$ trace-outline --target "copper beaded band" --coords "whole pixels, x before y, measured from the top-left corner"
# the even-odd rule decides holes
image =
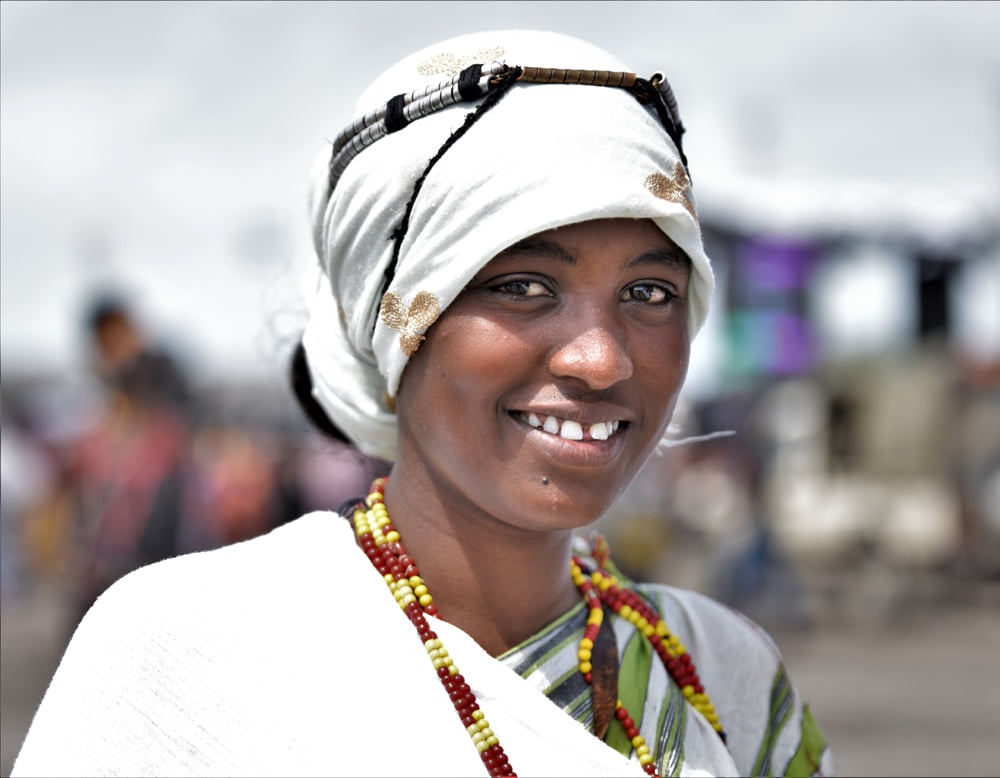
[[[513,67],[498,63],[489,66],[478,64],[471,65],[453,77],[434,85],[395,96],[384,104],[348,125],[334,139],[329,167],[329,188],[332,192],[348,164],[363,150],[385,136],[401,129],[413,121],[460,102],[474,102],[504,83],[504,76],[518,70],[515,80],[522,83],[602,86],[629,90],[643,104],[652,106],[676,146],[686,169],[687,164],[680,141],[684,131],[671,87],[659,72],[647,80],[638,78],[635,73],[624,71],[525,67]]]

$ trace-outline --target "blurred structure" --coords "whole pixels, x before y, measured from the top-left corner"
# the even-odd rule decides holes
[[[886,233],[844,227],[772,234],[715,222],[705,226],[720,282],[713,317],[718,356],[711,388],[690,401],[680,421],[686,435],[733,429],[735,436],[670,449],[638,478],[621,510],[601,523],[625,569],[638,575],[692,586],[739,607],[774,630],[820,623],[883,623],[905,618],[914,608],[977,592],[1000,605],[1000,228],[952,236],[945,248],[915,231]]]

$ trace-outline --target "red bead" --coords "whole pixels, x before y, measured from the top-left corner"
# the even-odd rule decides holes
[[[628,717],[628,713],[624,706],[621,706],[616,709],[615,714],[616,718],[621,721]]]
[[[640,733],[638,729],[633,726],[626,728],[626,733],[629,739],[631,740],[640,735]]]
[[[583,675],[584,679],[587,684],[591,684],[592,682],[592,672],[588,672]]]
[[[626,718],[622,719],[622,725],[626,730],[634,728],[635,724],[634,720],[630,717],[626,716]],[[630,737],[634,737],[634,735],[630,735]],[[624,706],[622,709],[624,710]]]

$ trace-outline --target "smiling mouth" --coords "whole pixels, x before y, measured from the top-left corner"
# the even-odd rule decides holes
[[[607,440],[629,425],[627,421],[613,420],[597,422],[587,425],[571,420],[561,419],[551,415],[540,416],[534,413],[522,413],[516,415],[524,423],[533,428],[567,440],[578,441],[603,441]]]

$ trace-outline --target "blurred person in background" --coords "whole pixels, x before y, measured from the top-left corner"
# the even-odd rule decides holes
[[[605,540],[583,531],[607,511],[657,448],[673,443],[667,431],[687,370],[691,340],[704,323],[715,280],[702,244],[676,102],[662,74],[640,79],[606,51],[552,32],[508,31],[462,36],[414,53],[385,72],[360,97],[351,123],[316,165],[311,202],[315,244],[324,274],[295,363],[295,393],[319,428],[392,465],[390,475],[336,510],[312,512],[257,539],[145,567],[111,587],[83,620],[44,698],[15,765],[14,774],[247,775],[814,775],[831,773],[831,754],[769,636],[749,619],[700,594],[661,584],[632,582],[617,571]]]
[[[178,540],[184,520],[184,481],[189,460],[191,396],[187,378],[175,357],[150,343],[129,306],[122,298],[102,294],[93,300],[84,323],[93,350],[94,368],[104,390],[104,412],[77,444],[72,464],[79,535],[74,591],[77,616],[82,616],[100,594],[122,575],[143,565],[174,556],[179,550]]]

